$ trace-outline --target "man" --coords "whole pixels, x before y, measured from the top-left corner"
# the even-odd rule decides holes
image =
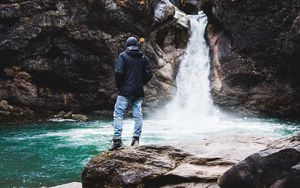
[[[131,146],[138,146],[141,133],[142,129],[142,102],[144,95],[144,91],[143,87],[152,77],[152,73],[149,62],[148,58],[142,53],[138,46],[138,40],[134,37],[129,37],[126,42],[126,50],[119,55],[116,62],[115,69],[115,75],[116,85],[118,89],[118,94],[116,102],[113,117],[114,115],[114,133],[112,146],[108,150],[114,150],[119,148],[123,146],[122,139],[122,122],[124,114],[128,104],[132,104],[132,111],[134,119],[134,131]]]

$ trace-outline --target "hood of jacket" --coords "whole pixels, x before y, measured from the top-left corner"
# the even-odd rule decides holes
[[[143,54],[141,50],[136,46],[130,46],[126,48],[126,52],[129,56],[134,57],[139,57],[143,56]]]

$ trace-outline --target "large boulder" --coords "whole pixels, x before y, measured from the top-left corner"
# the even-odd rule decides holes
[[[6,100],[10,105],[23,109],[28,108],[38,114],[56,114],[60,111],[73,111],[77,113],[91,113],[96,110],[98,114],[112,110],[116,94],[116,90],[114,82],[114,62],[117,54],[124,50],[125,39],[130,36],[143,37],[147,41],[140,46],[149,57],[155,74],[153,79],[149,84],[146,90],[146,97],[145,105],[150,109],[168,99],[174,87],[173,81],[175,69],[189,39],[189,21],[184,13],[174,6],[167,0],[146,1],[142,0],[116,0],[82,1],[78,0],[46,1],[23,0],[17,1],[8,0],[0,2],[0,100]],[[3,112],[0,116],[0,121],[9,120],[9,115],[4,117]],[[12,122],[19,119],[11,118]]]
[[[142,146],[137,149],[130,148],[116,151],[103,153],[92,159],[85,168],[82,174],[82,183],[83,187],[95,188],[114,187],[130,187],[134,188],[149,187],[173,187],[177,186],[190,187],[203,187],[216,186],[215,183],[219,176],[231,166],[232,162],[223,160],[219,158],[199,158],[183,151],[169,146],[153,146]]]
[[[261,136],[247,135],[240,136],[236,135],[222,135],[222,137],[212,136],[199,140],[195,140],[190,142],[170,143],[180,149],[169,146],[160,146],[150,145],[137,148],[126,148],[121,150],[110,152],[105,152],[97,156],[89,161],[82,174],[82,179],[83,187],[161,187],[165,188],[178,187],[203,188],[217,188],[217,179],[234,164],[254,152],[265,148],[271,141]]]
[[[207,27],[206,34],[211,50],[211,87],[212,95],[215,103],[232,110],[243,112],[247,114],[259,114],[283,117],[299,117],[300,111],[300,79],[299,75],[300,67],[299,63],[300,45],[300,26],[300,1],[296,0],[285,1],[277,0],[266,0],[262,1],[248,0],[201,0],[201,7],[207,15],[209,23]]]
[[[288,138],[281,139],[269,145],[266,149],[252,155],[248,157],[244,160],[235,165],[229,170],[222,175],[218,181],[219,186],[222,188],[232,188],[236,187],[249,188],[296,188],[300,187],[300,132],[296,135]]]

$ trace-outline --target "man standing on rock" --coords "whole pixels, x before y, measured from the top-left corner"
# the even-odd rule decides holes
[[[141,133],[142,129],[142,102],[144,95],[144,91],[143,87],[152,77],[152,73],[148,59],[142,52],[139,48],[137,39],[134,37],[129,37],[126,42],[126,50],[119,55],[116,62],[115,69],[115,75],[116,85],[118,89],[118,94],[116,102],[113,117],[114,115],[114,131],[113,142],[109,150],[114,150],[119,148],[123,146],[122,139],[122,122],[124,114],[128,104],[132,104],[132,111],[135,123],[133,136],[131,146],[138,146]]]

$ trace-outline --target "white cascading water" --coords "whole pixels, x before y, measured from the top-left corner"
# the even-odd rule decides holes
[[[164,127],[166,131],[165,134],[169,134],[175,137],[178,136],[195,135],[211,133],[221,130],[220,125],[225,123],[223,114],[219,112],[218,108],[214,106],[210,96],[209,77],[210,72],[209,55],[209,50],[204,37],[205,28],[207,23],[207,17],[203,12],[199,12],[199,15],[189,15],[191,30],[191,35],[180,65],[176,80],[177,89],[173,99],[169,104],[152,119],[159,119],[159,122],[152,122],[148,124],[155,124],[161,127]]]
[[[204,13],[200,12],[199,15],[191,15],[189,16],[191,28],[191,36],[184,56],[180,65],[180,66],[176,81],[177,83],[177,91],[175,96],[172,102],[167,107],[168,111],[168,115],[176,118],[183,119],[191,118],[195,120],[205,118],[213,113],[216,109],[213,107],[211,98],[210,97],[210,92],[208,76],[209,76],[209,52],[208,47],[204,38],[205,27],[207,23],[207,19]]]

